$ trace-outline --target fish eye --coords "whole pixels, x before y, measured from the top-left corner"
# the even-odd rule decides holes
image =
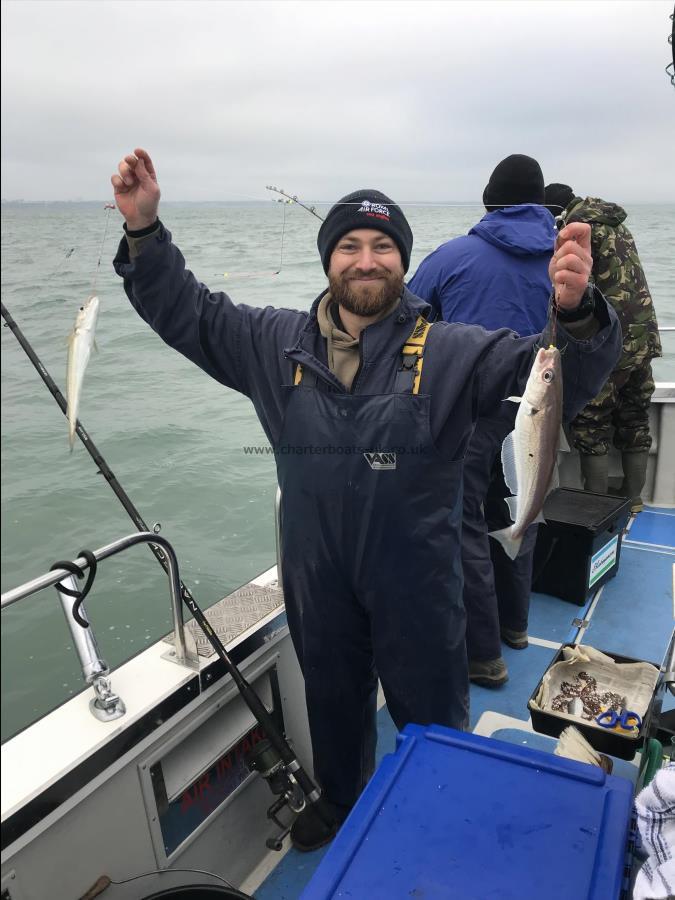
[[[552,370],[545,370],[542,374],[542,380],[547,383],[551,383],[554,379],[554,374]]]

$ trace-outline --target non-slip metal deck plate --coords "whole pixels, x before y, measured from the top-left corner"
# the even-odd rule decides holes
[[[234,639],[257,623],[284,602],[283,594],[276,580],[267,585],[248,584],[238,589],[206,610],[205,615],[214,631],[225,646]],[[209,658],[216,653],[195,620],[190,620],[185,626],[191,633],[195,641],[199,656]],[[174,637],[173,632],[164,639],[166,643],[173,643]]]

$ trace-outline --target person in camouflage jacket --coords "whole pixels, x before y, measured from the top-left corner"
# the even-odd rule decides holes
[[[608,492],[608,453],[611,440],[621,453],[624,478],[619,493],[631,498],[634,512],[642,508],[641,491],[645,484],[649,449],[652,441],[649,429],[649,406],[654,387],[650,360],[662,355],[656,316],[648,286],[633,237],[624,224],[626,213],[622,206],[596,198],[579,198],[568,185],[552,184],[546,187],[546,205],[554,216],[560,216],[564,223],[585,222],[592,226],[593,280],[619,316],[623,337],[623,352],[617,366],[599,395],[580,413],[571,425],[573,443],[580,453],[582,475],[585,489],[601,493]]]

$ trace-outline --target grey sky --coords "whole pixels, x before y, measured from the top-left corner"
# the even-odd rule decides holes
[[[308,199],[331,200],[359,186],[375,186],[399,200],[479,201],[489,173],[501,158],[516,151],[537,157],[548,181],[567,181],[579,192],[621,201],[674,201],[675,93],[663,69],[671,58],[667,41],[673,4],[667,0],[627,2],[509,2],[244,2],[125,2],[10,0],[2,4],[2,197],[12,199],[105,199],[111,194],[109,179],[123,153],[142,145],[153,155],[165,200],[266,199],[265,184],[274,183]]]

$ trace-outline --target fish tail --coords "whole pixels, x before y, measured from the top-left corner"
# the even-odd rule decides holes
[[[514,536],[513,526],[495,531],[489,532],[488,536],[498,541],[502,546],[505,552],[510,559],[515,560],[520,550],[522,542],[522,536]]]

